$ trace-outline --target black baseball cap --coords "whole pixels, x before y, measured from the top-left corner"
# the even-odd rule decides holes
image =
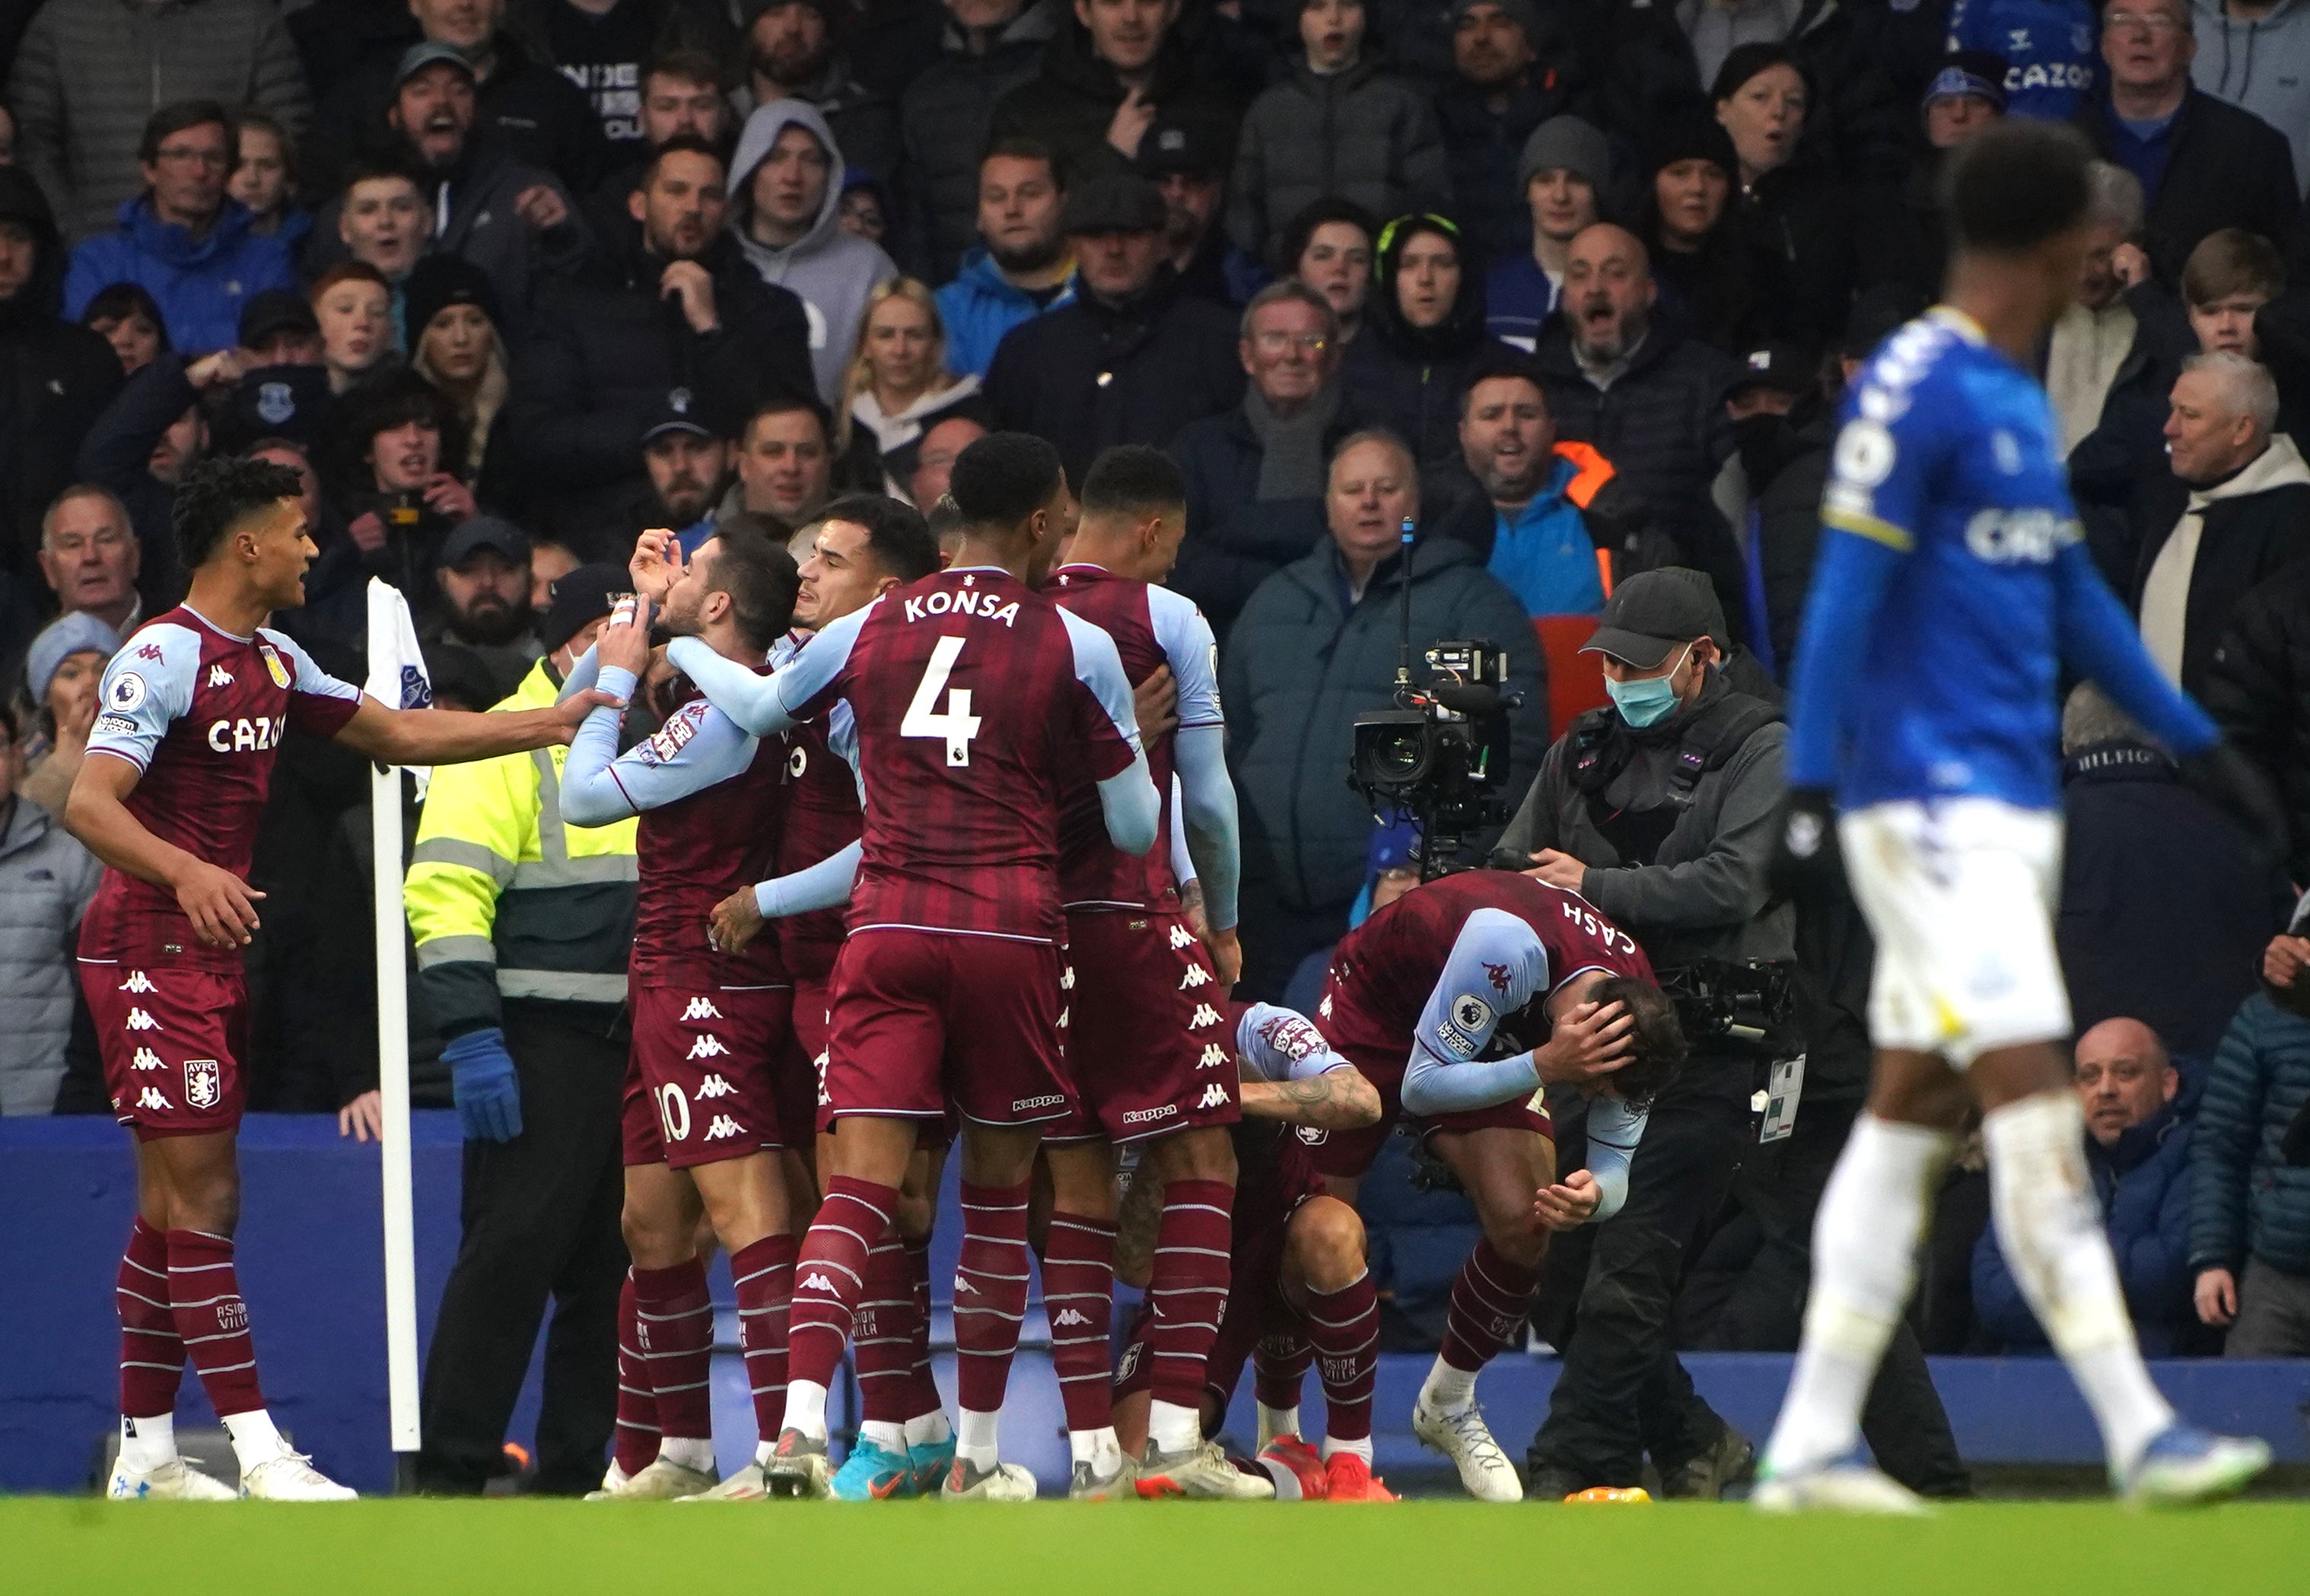
[[[1063,232],[1072,235],[1133,231],[1161,231],[1167,224],[1168,210],[1160,194],[1147,178],[1134,172],[1105,174],[1078,184],[1068,192],[1062,215]]]
[[[1215,178],[1224,175],[1229,164],[1229,152],[1220,130],[1203,117],[1159,116],[1144,134],[1136,159],[1136,170],[1150,180],[1174,173]]]
[[[255,349],[265,340],[283,332],[297,332],[310,336],[318,337],[317,322],[305,295],[286,290],[268,290],[251,297],[242,309],[238,326],[238,341],[242,349]]]
[[[1728,400],[1750,388],[1765,387],[1801,395],[1813,388],[1819,361],[1803,347],[1784,340],[1774,340],[1741,356],[1741,369],[1726,385],[1722,397]]]
[[[731,435],[736,429],[725,425],[718,409],[707,395],[687,386],[676,386],[665,391],[654,404],[641,439],[644,447],[666,433],[683,431],[709,440]]]
[[[552,582],[547,609],[537,629],[538,640],[548,655],[560,648],[586,625],[611,614],[615,599],[632,591],[632,579],[626,568],[602,561],[578,566]]]
[[[516,565],[530,558],[532,542],[522,528],[501,517],[487,514],[476,514],[456,525],[445,539],[439,552],[439,564],[453,570],[476,552],[485,550],[495,552]]]
[[[1630,576],[1616,586],[1601,614],[1598,629],[1580,651],[1601,653],[1638,670],[1654,670],[1682,646],[1701,637],[1718,638],[1724,630],[1724,615],[1706,575],[1692,569],[1670,567]]]

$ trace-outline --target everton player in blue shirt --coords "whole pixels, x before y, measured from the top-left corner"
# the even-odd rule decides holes
[[[2176,756],[2192,783],[2268,837],[2283,827],[2271,795],[2202,712],[2158,674],[2082,545],[2046,396],[2026,366],[2070,296],[2084,247],[2088,152],[2065,126],[2014,122],[1982,133],[1954,156],[1944,201],[1954,251],[1943,303],[1882,344],[1850,391],[1821,511],[1824,529],[1795,671],[1781,879],[1794,889],[1842,857],[1878,947],[1869,1021],[1878,1052],[1872,1089],[1819,1207],[1802,1348],[1753,1500],[1766,1510],[1922,1511],[1918,1498],[1853,1456],[1862,1401],[1909,1293],[1929,1196],[1970,1104],[1981,1106],[1997,1235],[2034,1309],[2102,1427],[2114,1485],[2132,1500],[2192,1503],[2235,1491],[2270,1461],[2262,1442],[2221,1438],[2177,1422],[2141,1360],[2084,1163],[2082,1122],[2063,1047],[2071,1026],[2049,924],[2061,846],[2056,690],[2062,665],[2093,679]]]

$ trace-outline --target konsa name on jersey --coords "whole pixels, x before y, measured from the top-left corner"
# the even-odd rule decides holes
[[[907,597],[903,603],[904,620],[911,622],[951,612],[976,616],[1014,628],[1020,606],[1015,600],[1003,601],[999,594],[967,587],[954,590],[938,589],[925,594]]]

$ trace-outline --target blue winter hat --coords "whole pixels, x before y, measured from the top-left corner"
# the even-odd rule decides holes
[[[54,677],[68,656],[83,652],[96,652],[109,659],[121,647],[121,639],[111,628],[90,612],[76,611],[65,613],[40,631],[30,645],[26,664],[26,690],[33,705],[42,705]]]

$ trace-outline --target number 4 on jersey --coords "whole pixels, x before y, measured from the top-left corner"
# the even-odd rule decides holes
[[[947,681],[966,640],[961,637],[939,638],[900,725],[900,734],[905,737],[942,739],[946,743],[946,765],[951,768],[969,766],[969,742],[978,733],[981,719],[970,714],[972,693],[968,688],[947,689]],[[935,712],[934,706],[942,689],[946,690],[947,707],[943,713]]]

